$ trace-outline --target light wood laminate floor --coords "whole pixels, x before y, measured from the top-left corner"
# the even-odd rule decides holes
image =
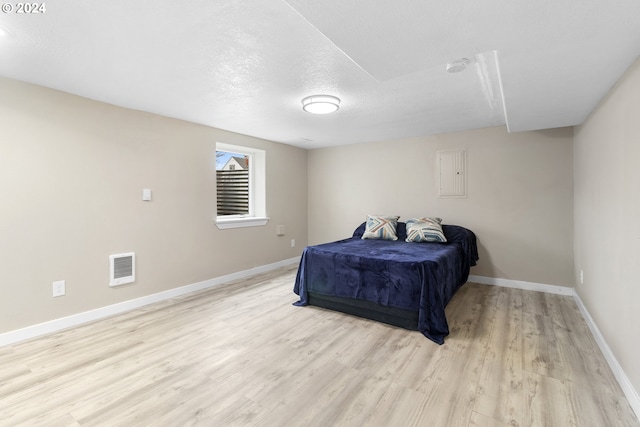
[[[289,267],[217,288],[159,303],[118,316],[0,349],[0,426],[28,425],[63,426],[410,426],[639,426],[638,422],[589,331],[573,299],[569,297],[468,283],[462,287],[446,309],[451,332],[442,347],[413,332],[319,308],[291,306],[297,299],[292,290],[296,268]]]

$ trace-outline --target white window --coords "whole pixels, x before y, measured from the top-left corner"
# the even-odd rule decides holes
[[[221,229],[266,225],[268,220],[266,213],[266,160],[265,151],[253,148],[221,143],[216,143],[216,150],[217,212],[216,217],[216,226]]]

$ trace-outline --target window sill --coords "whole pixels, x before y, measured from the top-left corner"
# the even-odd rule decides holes
[[[269,220],[268,217],[250,217],[246,218],[242,218],[220,219],[216,219],[216,226],[220,229],[227,229],[247,227],[263,226],[266,225]]]

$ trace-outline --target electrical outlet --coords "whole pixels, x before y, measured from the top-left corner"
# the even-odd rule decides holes
[[[65,294],[65,281],[63,280],[64,281],[59,281],[53,282],[52,287],[52,296],[55,297],[64,296]]]
[[[295,247],[296,244],[295,239],[291,239],[291,246],[292,248]]]
[[[584,274],[583,270],[580,270],[580,283],[583,284],[584,282]]]

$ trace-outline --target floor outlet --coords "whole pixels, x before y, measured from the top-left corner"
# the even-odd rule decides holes
[[[52,296],[55,297],[64,296],[65,294],[65,281],[57,281],[52,283]]]

